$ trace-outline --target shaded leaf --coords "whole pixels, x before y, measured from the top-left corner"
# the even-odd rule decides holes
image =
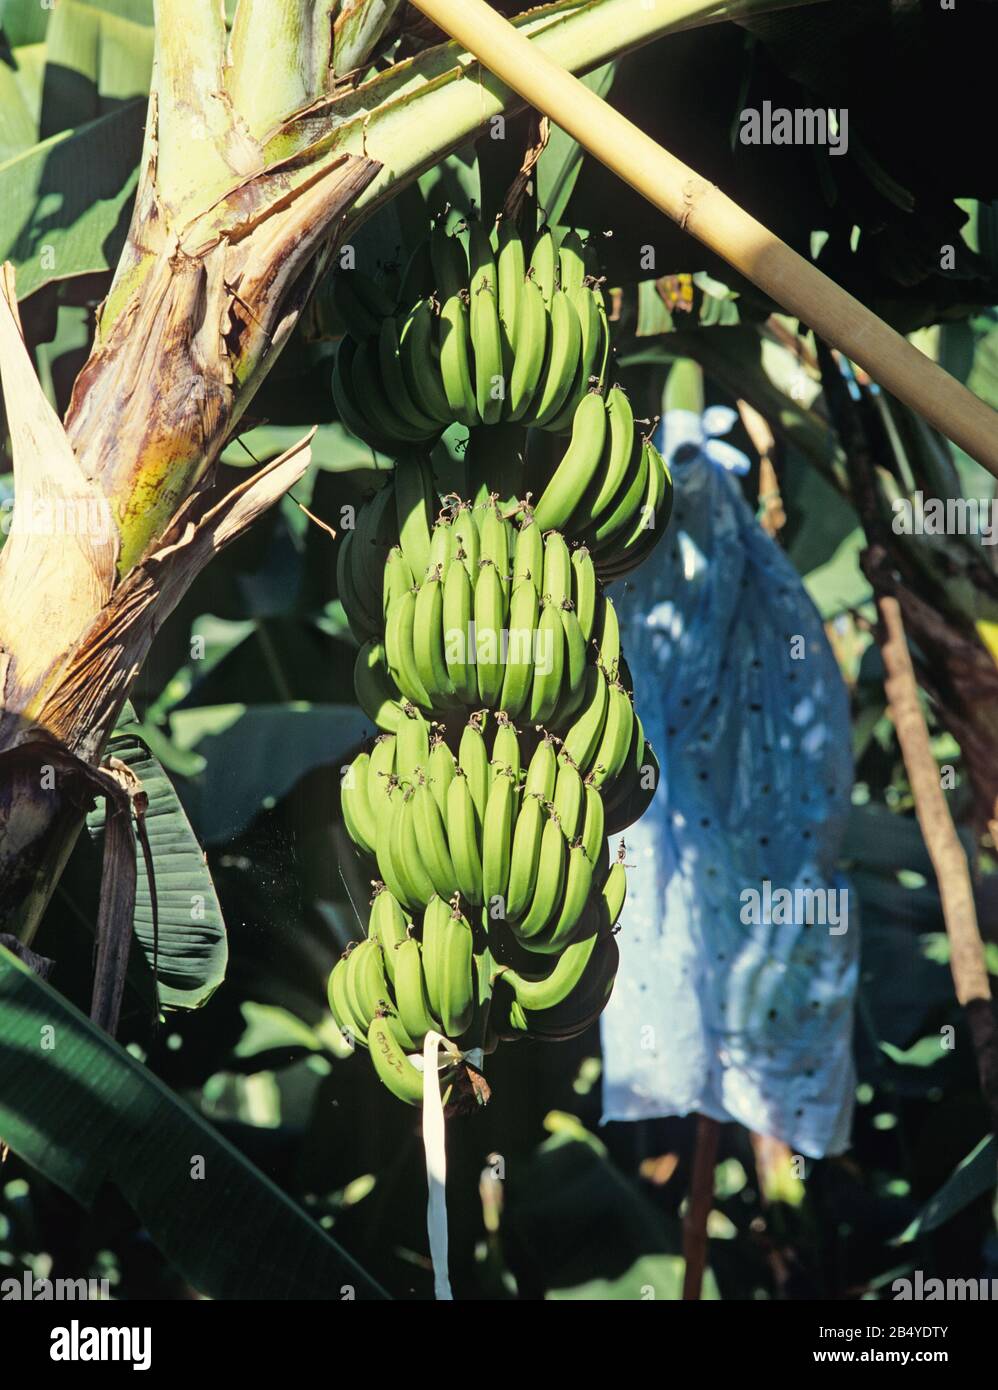
[[[123,245],[136,184],[146,103],[139,99],[76,130],[56,135],[0,166],[0,260],[12,260],[18,272],[18,296],[21,300],[51,281],[107,270],[114,264]]]
[[[163,1254],[195,1289],[215,1299],[336,1299],[351,1285],[359,1298],[382,1295],[368,1275],[283,1192],[158,1079],[6,950],[0,947],[0,1013],[4,1019],[0,1049],[0,1130],[13,1151],[85,1207],[91,1207],[106,1182],[118,1188]],[[193,1181],[192,1161],[202,1160],[201,1177]],[[42,1050],[40,1039],[52,1037],[52,1049]]]
[[[998,1179],[998,1146],[994,1137],[989,1135],[983,1139],[960,1164],[918,1215],[891,1244],[898,1245],[909,1243],[924,1234],[941,1226],[974,1201],[994,1188]]]
[[[149,799],[145,821],[154,864],[159,920],[158,986],[160,1004],[166,1008],[197,1008],[209,998],[225,977],[228,954],[224,922],[207,863],[173,786],[162,767],[135,733],[121,730],[109,741],[108,754],[121,760],[138,776]],[[152,970],[154,938],[151,898],[144,860],[139,852],[134,922],[135,933]],[[105,807],[102,800],[88,818],[88,829],[99,845],[104,839]]]
[[[216,844],[240,832],[260,810],[284,796],[305,773],[318,766],[338,763],[371,729],[370,721],[353,705],[312,705],[296,703],[247,707],[239,704],[175,711],[170,718],[173,740],[182,751],[197,751],[206,757],[206,769],[185,786],[182,797],[202,840]]]

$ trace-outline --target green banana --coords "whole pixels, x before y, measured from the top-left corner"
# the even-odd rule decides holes
[[[607,414],[603,400],[598,394],[588,393],[583,397],[574,413],[571,439],[553,475],[546,485],[535,508],[535,519],[543,531],[566,526],[600,466],[606,432]]]
[[[351,839],[370,855],[374,853],[377,835],[377,824],[367,797],[367,775],[370,762],[370,755],[362,751],[346,769],[341,781],[341,806],[344,822]]]
[[[449,922],[451,908],[449,902],[435,895],[427,905],[423,915],[421,945],[423,970],[431,1012],[435,1018],[441,1019],[439,962],[443,931]]]
[[[396,738],[392,732],[377,737],[371,750],[367,781],[369,800],[377,820],[383,815],[395,769],[395,760]]]
[[[357,593],[353,576],[352,551],[355,541],[355,531],[348,530],[340,544],[337,559],[337,590],[355,640],[360,644],[377,635],[379,626],[375,615],[368,612],[364,606],[361,595]]]
[[[489,237],[480,222],[474,222],[470,229],[470,327],[474,358],[477,414],[485,425],[495,425],[502,416],[507,386],[504,369],[496,266]]]
[[[482,866],[479,842],[479,820],[466,776],[460,771],[448,787],[446,820],[449,851],[462,898],[473,906],[482,906]]]
[[[579,362],[575,379],[566,397],[561,412],[546,425],[550,431],[561,434],[571,429],[577,405],[589,391],[594,390],[602,397],[602,373],[595,370],[604,353],[603,321],[595,294],[585,285],[568,293],[580,321],[581,339]]]
[[[505,769],[512,774],[515,786],[519,786],[521,769],[521,759],[519,737],[510,717],[501,710],[496,716],[497,727],[492,748],[490,788],[498,774]]]
[[[370,638],[358,651],[354,668],[354,687],[358,702],[365,713],[379,729],[394,733],[403,715],[402,704],[398,698],[398,690],[389,673],[384,645]]]
[[[440,347],[439,354],[441,376],[452,418],[469,427],[479,424],[476,394],[470,366],[470,328],[468,308],[461,296],[455,293],[444,303],[439,320]]]
[[[362,407],[365,418],[376,420],[378,434],[390,440],[408,444],[422,444],[428,436],[424,431],[409,424],[389,399],[381,371],[379,343],[377,339],[370,339],[358,344],[352,360],[350,383],[352,387],[355,402]]]
[[[519,582],[526,579],[531,581],[539,599],[545,591],[543,579],[544,571],[544,536],[541,528],[536,522],[531,511],[526,517],[516,534],[513,557],[512,585],[514,589]]]
[[[345,979],[346,996],[354,1017],[365,1030],[374,1013],[389,1000],[390,993],[384,969],[381,947],[377,941],[367,938],[355,946],[348,955]]]
[[[466,568],[460,558],[463,552],[459,550],[447,571],[443,587],[443,649],[449,686],[460,701],[469,706],[478,705],[478,676],[471,644],[471,627],[474,609],[474,590]]]
[[[617,681],[610,685],[606,720],[600,743],[595,755],[592,774],[592,783],[598,789],[606,785],[612,785],[624,767],[631,742],[634,720],[634,712],[630,696]]]
[[[329,977],[327,988],[327,997],[331,1013],[338,1027],[353,1043],[367,1047],[366,1028],[362,1027],[360,1020],[355,1018],[346,992],[346,974],[348,959],[345,955],[336,963]]]
[[[586,495],[580,510],[584,525],[592,519],[600,520],[623,484],[634,453],[635,441],[633,410],[626,392],[616,384],[608,393],[606,400],[607,428],[604,447],[596,480],[599,484],[593,496]]]
[[[626,872],[624,862],[626,850],[622,839],[616,857],[602,891],[606,906],[610,928],[616,925],[622,912],[626,896]]]
[[[424,781],[418,783],[413,794],[412,810],[418,855],[432,884],[435,895],[449,899],[459,888],[457,876],[449,850],[446,823],[428,783]]]
[[[442,734],[436,731],[432,737],[427,768],[429,785],[441,817],[446,817],[446,802],[447,790],[455,775],[455,760]]]
[[[383,389],[398,414],[404,421],[420,438],[428,439],[440,434],[441,427],[438,421],[422,411],[410,392],[401,357],[398,325],[394,317],[390,315],[382,320],[378,341],[378,361]]]
[[[608,680],[613,681],[617,679],[620,672],[621,652],[621,641],[618,616],[612,599],[604,596],[599,603],[593,640],[597,651],[597,659]]]
[[[552,605],[559,608],[571,599],[571,557],[564,537],[559,531],[548,531],[544,541],[543,594]]]
[[[396,467],[394,478],[394,489],[398,539],[404,556],[416,580],[422,582],[428,566],[437,503],[431,464],[424,455]]]
[[[573,550],[571,557],[573,575],[572,598],[584,639],[587,643],[592,637],[596,610],[597,596],[597,584],[595,568],[589,551],[584,545]]]
[[[484,816],[490,782],[490,761],[484,735],[485,711],[480,711],[471,716],[462,731],[458,752],[458,764],[466,777],[476,812],[477,824],[481,826]]]
[[[386,1015],[378,1015],[373,1019],[367,1032],[367,1040],[373,1064],[381,1081],[391,1093],[404,1102],[416,1106],[422,1105],[425,1073],[411,1062],[399,1038],[397,1021]],[[451,1064],[442,1069],[440,1082],[445,1105],[450,1095],[456,1070]]]
[[[588,779],[584,784],[584,800],[583,821],[580,835],[588,858],[595,866],[606,843],[605,830],[605,815],[603,798]]]
[[[567,602],[562,606],[560,613],[565,639],[565,657],[561,697],[556,710],[551,719],[552,727],[561,728],[572,718],[581,705],[585,697],[586,643],[576,613]]]
[[[584,798],[584,787],[582,779],[577,768],[563,752],[558,761],[558,768],[553,801],[553,807],[559,818],[563,833],[570,842],[574,840],[579,827]]]
[[[405,1030],[418,1046],[428,1031],[439,1031],[441,1026],[433,1014],[428,994],[420,943],[414,936],[409,936],[395,947],[395,966],[394,991],[399,1018]]]
[[[528,273],[529,280],[537,286],[542,295],[545,305],[550,306],[556,289],[558,258],[558,248],[550,227],[544,227],[537,236],[534,243]]]
[[[551,325],[547,356],[542,372],[542,382],[537,399],[530,409],[534,422],[542,430],[561,413],[576,376],[581,353],[582,331],[579,316],[571,300],[561,289],[555,291],[551,301],[550,312]],[[547,530],[546,523],[542,522],[542,527]]]
[[[534,671],[534,643],[539,614],[538,593],[531,579],[515,579],[510,604],[505,657],[506,665],[497,706],[515,719],[527,703]]]
[[[478,688],[481,701],[487,707],[495,707],[500,697],[503,681],[502,651],[505,629],[505,604],[503,590],[497,567],[491,560],[483,559],[475,587],[474,606]]]
[[[433,706],[454,707],[455,687],[450,677],[445,657],[444,624],[444,586],[441,566],[437,565],[429,573],[416,595],[413,618],[413,649],[416,668],[420,683],[430,696]]]
[[[534,280],[529,278],[523,281],[517,312],[513,368],[509,391],[507,417],[511,422],[521,420],[531,412],[546,360],[549,329],[549,317],[542,292]]]
[[[429,757],[430,725],[418,711],[410,710],[405,712],[396,732],[395,769],[401,783],[414,784],[420,771],[426,767]]]
[[[504,359],[513,360],[518,307],[526,270],[523,242],[514,222],[504,216],[499,223],[497,237],[497,277],[500,320],[503,328],[504,346]]]
[[[532,900],[536,885],[541,846],[546,814],[542,798],[535,793],[524,792],[514,828],[506,906],[507,921],[517,921],[524,915]]]
[[[529,707],[529,716],[532,722],[544,724],[556,710],[560,695],[565,655],[565,636],[559,608],[545,600],[538,623],[537,654],[539,664],[535,664]]]
[[[552,802],[556,784],[558,761],[553,738],[546,733],[538,744],[529,762],[524,788],[524,797],[535,796],[545,803]]]
[[[447,233],[443,218],[434,225],[430,235],[430,254],[436,295],[441,303],[467,288],[469,268],[466,252],[460,239]]]
[[[563,738],[563,749],[581,771],[586,772],[590,769],[604,726],[609,696],[608,682],[598,666],[591,665],[586,667],[585,694],[581,708]]]
[[[410,312],[400,333],[399,348],[403,372],[410,396],[423,414],[436,422],[438,427],[445,427],[451,423],[451,410],[441,379],[437,338],[437,318],[433,304],[429,299],[422,299]]]
[[[388,608],[392,600],[415,586],[415,579],[412,570],[399,545],[395,545],[388,551],[383,578],[383,591],[382,614],[383,621],[387,619]]]
[[[394,854],[394,863],[397,872],[408,889],[409,898],[420,908],[424,908],[434,894],[436,886],[427,869],[417,831],[414,806],[417,787],[408,787],[404,790],[402,811],[398,826],[400,834]],[[432,795],[428,798],[432,804]]]
[[[594,933],[570,945],[563,951],[548,974],[540,978],[530,978],[508,967],[503,972],[503,979],[512,988],[517,1001],[523,1009],[541,1011],[555,1006],[563,1002],[579,982],[590,960],[599,937]]]
[[[483,887],[482,892],[486,909],[490,911],[496,899],[501,899],[505,917],[505,903],[510,867],[510,854],[516,807],[516,785],[511,769],[500,769],[492,784],[483,821],[482,845]]]
[[[395,949],[401,941],[406,939],[410,924],[410,920],[392,893],[382,884],[376,887],[368,925],[368,935],[379,942],[382,949],[385,972],[389,981],[395,983]]]
[[[539,855],[535,889],[527,912],[513,929],[516,938],[522,945],[546,928],[559,910],[566,870],[566,841],[557,815],[551,810],[543,829]]]
[[[416,595],[410,590],[390,602],[385,629],[385,651],[389,675],[406,699],[427,709],[432,707],[431,698],[421,681],[416,666],[414,644],[414,631]]]
[[[543,932],[521,941],[522,946],[534,953],[559,956],[571,945],[587,936],[596,936],[600,918],[594,911],[587,912],[593,880],[594,867],[586,855],[580,841],[569,848],[564,888],[558,913]]]
[[[582,288],[586,273],[583,242],[577,231],[570,229],[563,237],[559,251],[559,276],[561,288],[567,293]]]
[[[444,1034],[451,1039],[456,1039],[467,1030],[474,1014],[476,999],[476,983],[472,928],[456,905],[442,933],[436,965],[440,980],[439,986],[441,1018]]]
[[[463,552],[462,562],[473,584],[477,579],[481,555],[481,547],[480,536],[471,505],[462,501],[452,523],[455,556]]]

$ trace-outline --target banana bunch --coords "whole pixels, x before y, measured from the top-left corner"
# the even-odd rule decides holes
[[[487,711],[476,712],[463,727],[454,753],[440,730],[410,707],[395,734],[383,734],[348,767],[341,782],[341,802],[346,830],[358,848],[377,862],[378,875],[404,909],[416,913],[436,897],[479,910],[483,927],[532,954],[557,955],[581,934],[612,928],[622,908],[622,874],[612,871],[606,840],[646,806],[654,789],[643,787],[644,773],[657,771],[636,717],[623,729],[615,723],[606,729],[616,743],[598,741],[591,771],[584,775],[572,756],[569,744],[540,729],[522,735],[502,711],[492,717],[494,732],[489,735]]]
[[[536,236],[529,259],[519,231],[504,219],[491,237],[479,221],[468,224],[463,236],[448,234],[441,220],[411,258],[394,306],[381,288],[355,270],[337,273],[336,306],[349,331],[337,352],[332,385],[334,400],[344,426],[381,450],[431,441],[454,421],[472,427],[514,421],[559,433],[569,430],[578,401],[594,386],[601,391],[606,375],[610,343],[606,309],[590,253],[575,232],[568,232],[559,245],[548,227]]]
[[[430,1031],[439,1032],[463,1049],[478,1045],[490,1051],[501,1038],[515,1039],[525,1034],[551,1041],[575,1037],[597,1019],[610,994],[619,956],[612,931],[594,928],[564,950],[552,964],[531,960],[519,966],[496,962],[491,943],[468,922],[456,898],[448,901],[434,894],[422,912],[410,916],[383,883],[376,882],[366,939],[350,946],[334,967],[326,989],[333,1018],[345,1036],[369,1050],[378,1077],[398,1099],[417,1106],[422,1101],[423,1073],[411,1060]],[[623,902],[623,854],[619,854],[606,883],[615,900]],[[457,1069],[446,1064],[440,1078],[445,1104]],[[588,913],[594,924],[598,913],[593,906]]]
[[[359,512],[356,528],[341,542],[338,569],[340,596],[359,647],[354,674],[358,702],[379,729],[396,731],[407,703],[442,716],[485,706],[561,733],[587,708],[596,721],[623,673],[619,627],[613,602],[602,593],[591,554],[584,545],[571,551],[560,531],[543,532],[528,508],[519,525],[504,515],[491,496],[475,506],[455,500],[434,519],[435,496],[429,465],[411,462]],[[594,676],[593,666],[603,671],[603,683]]]
[[[496,974],[489,1019],[490,1029],[499,1040],[514,1041],[524,1035],[543,1041],[563,1041],[578,1036],[596,1022],[609,999],[619,962],[619,954],[614,933],[602,936],[590,933],[565,949],[547,975],[540,977],[503,965]],[[619,857],[610,873],[620,875],[622,894],[623,864]]]
[[[614,385],[605,400],[594,392],[584,397],[575,411],[570,442],[559,458],[546,440],[528,456],[526,468],[531,487],[541,480],[533,515],[542,530],[557,528],[588,546],[599,577],[606,581],[622,577],[646,559],[668,525],[672,506],[672,481],[665,462],[649,439],[636,436],[632,407],[625,391]],[[548,455],[534,470],[538,453]]]
[[[376,1072],[389,1089],[399,1098],[416,1104],[422,1099],[423,1075],[409,1060],[409,1054],[420,1050],[426,1033],[433,1030],[454,1040],[463,1039],[479,1016],[480,958],[476,957],[473,928],[456,903],[433,897],[422,914],[418,934],[413,920],[383,883],[376,884],[366,940],[350,947],[330,974],[327,991],[331,1011],[339,1028],[356,1043],[369,1048]],[[451,1076],[447,1071],[441,1079],[444,1086]]]

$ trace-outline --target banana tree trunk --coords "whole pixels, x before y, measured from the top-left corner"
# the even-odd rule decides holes
[[[229,39],[220,8],[195,0],[158,0],[156,57],[140,183],[129,235],[110,294],[102,307],[94,350],[76,382],[64,425],[47,404],[21,337],[12,270],[5,268],[0,297],[0,363],[14,458],[15,508],[9,541],[0,554],[0,761],[0,926],[29,941],[79,831],[89,795],[86,768],[97,763],[131,683],[157,630],[201,567],[301,476],[310,459],[306,442],[221,501],[212,497],[212,465],[295,324],[347,211],[381,168],[377,161],[333,149],[275,159],[264,148],[265,130],[325,93],[333,55],[332,0],[307,4],[244,0]],[[372,43],[391,10],[379,2],[365,32]],[[354,36],[365,5],[349,6]],[[363,54],[354,40],[351,61]]]

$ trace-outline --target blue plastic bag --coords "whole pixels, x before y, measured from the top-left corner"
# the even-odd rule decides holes
[[[838,1152],[848,1144],[855,1080],[851,1051],[853,1004],[858,972],[858,922],[846,881],[834,872],[851,799],[852,773],[848,696],[818,616],[791,562],[755,522],[733,475],[749,466],[743,455],[717,437],[731,429],[735,412],[716,406],[702,415],[674,409],[663,418],[660,445],[673,473],[675,501],[672,525],[652,558],[626,581],[611,585],[642,722],[662,765],[661,782],[649,812],[625,833],[631,871],[620,936],[621,964],[611,1001],[603,1017],[604,1120],[631,1120],[697,1112],[781,1139],[809,1157]]]

